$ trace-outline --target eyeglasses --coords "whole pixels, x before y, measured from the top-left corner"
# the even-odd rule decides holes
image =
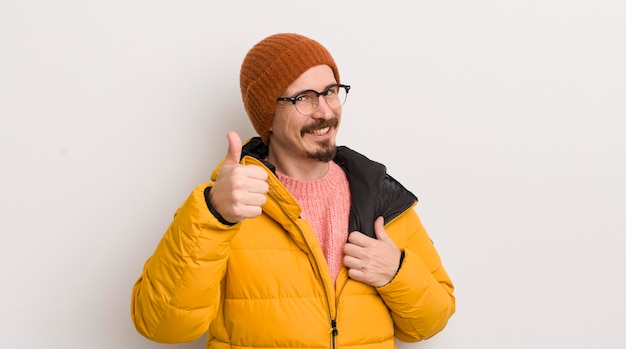
[[[319,104],[319,96],[323,96],[326,102],[330,108],[335,109],[340,107],[345,103],[350,87],[349,85],[338,84],[334,84],[327,87],[324,91],[320,92],[313,90],[307,90],[300,92],[292,97],[281,97],[277,99],[277,101],[290,102],[295,106],[297,111],[304,116],[308,116],[313,114]]]

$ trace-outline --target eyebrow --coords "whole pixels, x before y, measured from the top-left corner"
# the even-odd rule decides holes
[[[336,82],[326,85],[321,91],[318,91],[314,89],[308,89],[302,90],[291,95],[287,96],[287,98],[292,97],[294,97],[298,95],[309,91],[313,91],[318,93],[324,91],[328,88],[328,87],[339,84]],[[281,98],[283,97],[278,97]]]

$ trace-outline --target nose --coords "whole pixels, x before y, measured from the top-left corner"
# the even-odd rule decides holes
[[[331,108],[326,100],[323,96],[319,96],[316,104],[314,112],[311,116],[312,118],[319,119],[330,119],[334,117],[335,111]]]

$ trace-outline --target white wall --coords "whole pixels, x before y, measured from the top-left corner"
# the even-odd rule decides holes
[[[437,2],[327,1],[51,1],[23,0],[0,3],[0,271],[0,348],[203,348],[203,342],[166,346],[150,342],[136,333],[129,317],[130,289],[177,208],[195,185],[205,181],[226,150],[225,131],[235,128],[244,138],[254,135],[242,108],[238,87],[238,68],[247,50],[260,39],[276,32],[299,32],[319,40],[334,53],[344,81],[353,85],[338,141],[388,165],[388,171],[420,197],[419,212],[455,282],[458,309],[445,331],[421,344],[401,344],[401,348],[618,348],[626,345],[622,332],[626,321],[624,241],[626,201],[626,4],[622,1],[441,1]]]

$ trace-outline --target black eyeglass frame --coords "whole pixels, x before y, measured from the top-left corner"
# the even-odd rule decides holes
[[[325,95],[333,88],[336,87],[341,88],[345,88],[346,92],[346,100],[348,94],[351,87],[350,85],[338,84],[334,84],[330,85],[321,92],[316,91],[311,89],[298,92],[297,94],[291,97],[281,97],[277,98],[277,101],[281,101],[290,102],[295,106],[298,97],[303,94],[310,92],[311,92],[317,95],[318,100],[320,96]]]

